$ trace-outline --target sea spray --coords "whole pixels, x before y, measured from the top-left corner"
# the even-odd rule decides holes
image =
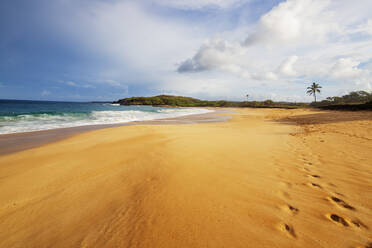
[[[77,103],[20,101],[6,101],[2,100],[0,103],[0,134],[5,134],[43,130],[72,127],[90,125],[113,124],[125,123],[135,121],[142,121],[177,117],[195,114],[201,114],[211,112],[211,110],[198,108],[169,108],[145,106],[121,106],[104,103]]]

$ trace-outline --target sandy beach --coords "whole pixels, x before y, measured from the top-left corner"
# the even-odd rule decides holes
[[[232,109],[219,115],[233,117],[226,121],[197,123],[191,122],[154,125],[152,123],[108,128],[80,133],[58,141],[29,149],[0,155],[0,247],[159,247],[297,247],[372,248],[372,112],[342,112],[318,111],[307,109],[290,110],[280,109]]]
[[[0,156],[4,154],[8,154],[44,145],[64,139],[80,133],[113,127],[137,125],[165,125],[182,124],[205,123],[221,122],[231,118],[226,115],[219,115],[219,113],[231,112],[229,110],[219,109],[214,109],[214,112],[203,114],[196,114],[170,118],[159,119],[144,121],[138,121],[115,124],[93,125],[89,125],[65,128],[54,129],[38,131],[9,134],[0,134]]]

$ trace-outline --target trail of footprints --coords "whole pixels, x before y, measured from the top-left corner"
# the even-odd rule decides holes
[[[289,237],[295,239],[297,239],[297,234],[296,234],[294,226],[290,224],[287,222],[288,223],[283,223],[279,224],[279,230],[281,231]],[[296,207],[290,204],[286,204],[281,206],[280,205],[280,209],[285,212],[292,217],[297,215],[301,211]],[[308,160],[306,154],[302,154],[300,161],[300,163],[304,165],[301,169],[306,173],[311,173],[311,171],[310,167],[314,166],[313,165],[313,162]],[[314,188],[322,189],[322,186],[316,183],[312,182],[308,182],[307,185]],[[286,200],[291,199],[290,194],[286,191],[282,191],[281,193],[282,195]],[[308,177],[312,179],[317,179],[321,178],[319,175],[315,174],[309,174]],[[287,182],[282,182],[282,185],[285,185],[288,190],[292,187],[292,184]],[[300,149],[299,151],[296,147],[293,147],[295,151],[295,153],[300,153]]]
[[[339,206],[339,207],[351,210],[357,210],[354,207],[348,204],[343,200],[339,198],[332,196],[327,198],[329,199],[328,200],[333,203],[337,206]]]
[[[312,168],[316,167],[314,164],[318,162],[315,156],[310,153],[310,157],[311,157],[316,161],[308,160],[309,156],[305,154],[301,154],[301,158],[300,160],[303,165],[302,170],[308,174],[306,175],[310,182],[304,184],[316,190],[320,190],[324,191],[328,193],[326,189],[317,182],[314,182],[314,180],[321,180],[322,178],[320,175],[312,173]],[[356,218],[350,218],[333,213],[328,213],[324,215],[328,220],[342,227],[346,228],[351,227],[355,227],[359,229],[370,229],[366,225]],[[331,194],[328,195],[327,200],[336,207],[346,211],[356,211],[356,208],[348,203],[342,199]],[[297,239],[297,236],[294,227],[290,224],[286,223],[282,223],[279,225],[279,229],[291,238]],[[297,215],[300,211],[299,209],[289,204],[285,204],[279,208],[292,216]],[[372,248],[372,242],[368,242],[365,246],[358,246],[358,248]],[[290,194],[287,192],[282,192],[282,194],[285,198],[290,199]],[[291,188],[287,185],[291,183],[282,183],[288,186],[287,188]],[[333,183],[329,183],[330,186],[335,186]],[[335,193],[335,194],[343,196],[343,195],[339,193]],[[300,150],[295,149],[297,154]]]

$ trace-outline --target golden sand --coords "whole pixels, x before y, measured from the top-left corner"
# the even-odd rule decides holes
[[[328,112],[317,112],[309,110],[273,110],[237,109],[228,122],[181,125],[150,125],[119,127],[88,132],[48,145],[0,157],[0,248],[31,247],[225,247],[372,247],[372,113]]]

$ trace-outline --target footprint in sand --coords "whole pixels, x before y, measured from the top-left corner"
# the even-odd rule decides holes
[[[281,225],[280,223],[279,229],[283,232],[288,236],[292,238],[296,238],[297,237],[294,230],[293,226],[288,224],[282,223]]]
[[[327,198],[327,199],[334,204],[342,208],[348,209],[350,210],[354,210],[356,209],[352,206],[346,203],[346,202],[339,198],[332,196],[330,197]]]
[[[322,178],[318,175],[314,174],[313,175],[309,175],[309,177],[316,178]]]
[[[299,209],[292,206],[288,204],[284,204],[286,205],[282,205],[280,208],[284,211],[293,215],[294,215],[298,214],[299,210]]]
[[[334,214],[330,214],[326,215],[326,217],[336,224],[339,225],[345,226],[346,227],[350,226],[348,222],[342,217],[338,215]]]
[[[332,183],[328,183],[329,186],[337,188],[337,186],[336,185]]]
[[[355,219],[350,220],[344,217],[342,217],[336,214],[327,214],[326,217],[333,222],[338,225],[346,227],[352,226],[356,227],[360,229],[363,228],[368,230],[369,229],[368,226],[367,226],[359,220],[354,218]]]
[[[307,159],[302,159],[304,163],[311,166],[312,165],[314,164]]]
[[[351,223],[356,227],[359,228],[363,228],[368,230],[369,229],[368,226],[367,226],[359,220],[357,219],[353,219],[352,221],[351,219]]]
[[[311,182],[307,184],[309,186],[315,188],[322,189],[322,186],[316,183],[313,183]]]

